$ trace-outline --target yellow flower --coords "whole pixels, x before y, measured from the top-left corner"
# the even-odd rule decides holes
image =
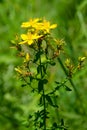
[[[23,22],[21,26],[23,28],[34,27],[35,24],[36,26],[36,23],[41,19],[37,18],[35,19],[30,19],[29,22]]]
[[[41,30],[45,30],[47,34],[48,33],[50,32],[50,29],[53,29],[57,27],[57,24],[53,24],[51,25],[49,21],[43,20],[42,25],[42,26]]]
[[[44,31],[45,33],[49,33],[51,28],[52,29],[53,29],[57,27],[57,24],[52,24],[51,26],[50,22],[45,20],[45,19],[41,21],[41,19],[37,18],[35,19],[31,19],[27,22],[23,22],[21,26],[23,28],[27,28],[32,27],[39,31]]]
[[[38,31],[43,31],[45,33],[50,33],[50,29],[53,29],[57,27],[57,24],[53,24],[51,25],[49,21],[43,20],[42,22],[38,22],[32,26]]]
[[[30,45],[34,43],[34,40],[39,39],[41,36],[42,38],[42,35],[38,35],[35,33],[36,34],[28,33],[26,34],[21,34],[21,38],[23,41],[18,44],[23,44],[28,43]]]

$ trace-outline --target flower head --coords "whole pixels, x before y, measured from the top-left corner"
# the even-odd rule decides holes
[[[51,25],[49,21],[43,20],[42,27],[42,29],[46,31],[48,34],[50,31],[50,29],[53,29],[57,27],[57,24],[53,24]]]
[[[45,34],[49,34],[51,29],[53,29],[57,27],[57,24],[53,24],[51,25],[49,21],[44,20],[46,19],[41,19],[37,18],[35,19],[31,19],[27,22],[23,22],[21,26],[23,28],[27,28],[27,33],[23,34],[21,34],[21,37],[20,35],[22,41],[17,44],[26,44],[30,45],[36,42],[36,40],[38,40],[40,38],[45,36]]]
[[[46,35],[46,33],[50,33],[50,30],[56,28],[57,26],[57,24],[52,24],[52,26],[48,20],[47,22],[44,18],[44,20],[41,21],[43,22],[39,22],[37,23],[33,26],[36,30],[41,31],[43,31]]]
[[[50,30],[56,28],[57,26],[57,24],[53,24],[51,25],[49,21],[44,20],[46,19],[41,19],[37,18],[35,19],[31,19],[27,22],[23,22],[21,26],[23,28],[27,28],[31,27],[32,30],[32,28],[36,30],[35,31],[39,32],[37,31],[43,31],[46,35],[46,33],[50,33]]]
[[[34,43],[34,40],[36,40],[40,38],[41,37],[43,36],[41,35],[39,35],[35,33],[36,34],[33,34],[29,32],[30,33],[25,34],[21,34],[21,39],[24,41],[22,41],[18,44],[23,44],[28,43],[30,45]]]
[[[27,22],[23,22],[21,26],[23,28],[33,27],[35,24],[36,26],[36,24],[39,20],[39,18],[35,18],[37,19],[31,19]]]

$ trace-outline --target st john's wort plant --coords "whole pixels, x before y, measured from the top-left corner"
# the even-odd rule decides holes
[[[65,126],[63,118],[59,123],[58,120],[51,121],[53,117],[55,119],[54,115],[51,114],[49,110],[50,106],[51,107],[55,110],[53,111],[58,112],[58,111],[54,111],[56,110],[59,108],[58,104],[56,103],[54,99],[56,91],[58,91],[60,87],[63,87],[67,89],[65,90],[71,91],[71,90],[66,84],[68,78],[65,79],[64,82],[55,81],[51,81],[52,83],[54,82],[55,83],[55,87],[52,88],[52,89],[48,87],[49,79],[48,75],[49,71],[49,67],[56,66],[57,58],[58,60],[58,62],[62,65],[63,69],[65,69],[63,64],[59,57],[61,52],[62,52],[63,48],[65,42],[63,40],[54,38],[51,33],[51,29],[52,30],[57,27],[57,24],[52,24],[48,21],[44,19],[35,18],[37,19],[30,19],[29,21],[21,23],[21,28],[22,28],[24,32],[19,36],[16,37],[15,44],[16,50],[17,48],[18,55],[20,58],[22,63],[21,64],[21,65],[16,67],[15,69],[18,74],[20,79],[24,81],[23,82],[22,86],[28,86],[32,89],[31,90],[29,93],[31,92],[34,93],[41,96],[39,96],[39,100],[37,103],[39,107],[39,109],[30,114],[29,115],[29,120],[28,118],[29,124],[28,128],[29,127],[33,130],[57,130],[67,130],[67,128]],[[67,69],[67,77],[71,78],[73,73],[76,69],[81,67],[81,65],[85,58],[79,58],[79,62],[78,67],[74,67],[68,58],[65,62]]]

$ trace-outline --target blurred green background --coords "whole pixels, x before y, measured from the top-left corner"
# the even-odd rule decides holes
[[[13,68],[19,64],[19,59],[15,56],[16,54],[16,50],[11,48],[11,40],[15,39],[16,34],[21,32],[20,25],[23,21],[27,21],[29,18],[44,17],[48,20],[49,20],[53,23],[57,23],[58,27],[55,31],[55,33],[56,37],[61,38],[65,40],[66,44],[65,51],[66,49],[67,56],[71,57],[72,61],[76,63],[78,56],[87,56],[87,0],[0,0],[0,130],[25,130],[30,129],[26,127],[28,123],[28,119],[27,121],[28,116],[32,109],[36,109],[35,101],[38,100],[38,97],[29,93],[29,87],[24,87],[26,88],[21,87],[21,81],[17,79],[16,74]],[[60,104],[60,110],[59,115],[64,118],[65,122],[65,123],[69,128],[69,130],[87,130],[87,68],[86,66],[87,62],[85,62],[85,66],[84,67],[81,71],[77,73],[73,79],[73,81],[79,94],[79,97],[77,94],[73,89],[71,85],[72,91],[70,92],[66,92],[62,90],[60,91],[59,95],[59,99],[58,103]],[[59,65],[59,69],[57,74],[56,72],[56,77],[61,80],[61,79],[65,77],[65,76]],[[55,75],[51,75],[53,76],[50,76],[50,80],[55,79]]]

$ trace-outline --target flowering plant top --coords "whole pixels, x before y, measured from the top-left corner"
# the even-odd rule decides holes
[[[59,109],[58,109],[59,105],[57,101],[58,100],[59,100],[59,95],[57,95],[60,88],[63,87],[63,89],[70,91],[72,90],[67,85],[67,81],[69,81],[77,93],[77,90],[74,85],[72,79],[73,74],[77,71],[83,67],[83,63],[86,57],[80,57],[79,56],[77,65],[74,65],[71,59],[66,59],[65,63],[62,62],[63,59],[61,59],[60,52],[64,54],[66,54],[63,47],[65,43],[63,39],[54,38],[51,34],[51,30],[57,27],[57,24],[52,24],[48,21],[44,19],[41,19],[37,18],[35,19],[31,19],[27,22],[23,22],[20,27],[24,29],[24,33],[21,34],[20,37],[16,37],[15,44],[18,51],[17,56],[18,56],[22,59],[20,65],[21,66],[16,67],[15,70],[18,73],[19,77],[23,82],[21,86],[24,87],[24,86],[28,86],[30,87],[30,91],[39,97],[37,103],[39,108],[32,112],[32,110],[30,113],[28,117],[29,125],[30,129],[38,129],[42,129],[46,130],[48,129],[52,130],[57,129],[64,129],[68,130],[64,123],[63,118],[62,120],[62,124],[59,120],[59,123],[58,121],[60,117],[57,117],[52,124],[52,119],[54,119],[53,115],[51,113],[51,107],[53,112],[53,108],[59,112]],[[56,77],[56,81],[53,81],[49,74],[57,73],[58,66],[57,61],[61,66],[66,76],[63,81],[58,81],[58,77]],[[56,67],[56,71],[52,73],[52,70],[50,73],[50,67],[54,66]],[[60,115],[62,114],[58,114],[56,115]],[[49,105],[51,106],[50,108]]]
[[[27,22],[23,22],[21,26],[23,29],[27,29],[27,33],[25,34],[21,34],[21,39],[22,41],[18,43],[21,44],[26,44],[30,45],[34,43],[36,43],[34,42],[48,34],[50,34],[50,31],[58,26],[56,25],[58,24],[52,24],[52,26],[50,22],[45,20],[46,19],[41,19],[37,18],[35,19],[31,19]]]

